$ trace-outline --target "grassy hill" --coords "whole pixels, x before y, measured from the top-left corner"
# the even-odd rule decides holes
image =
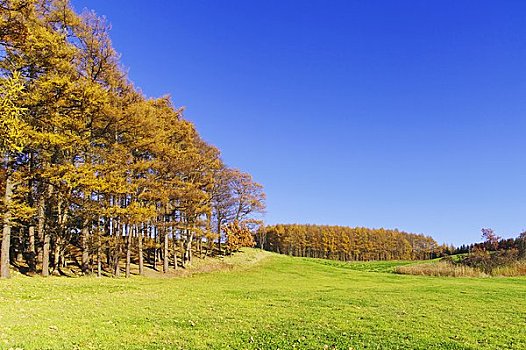
[[[526,349],[526,335],[524,329],[526,314],[526,278],[447,278],[398,275],[390,272],[402,262],[349,264],[312,259],[293,258],[255,250],[248,250],[220,263],[212,260],[210,273],[190,273],[178,278],[134,277],[130,280],[103,278],[30,278],[22,276],[0,281],[0,349],[302,349]],[[205,263],[194,272],[207,272]]]

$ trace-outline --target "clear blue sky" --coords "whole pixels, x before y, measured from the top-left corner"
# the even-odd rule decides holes
[[[310,223],[393,228],[432,235],[440,242],[459,244],[479,240],[481,227],[491,227],[504,236],[513,236],[526,228],[526,1],[364,1],[339,1],[153,0],[147,1],[115,0],[72,0],[76,9],[90,8],[107,17],[113,26],[111,36],[132,81],[148,96],[171,94],[176,105],[187,106],[186,118],[194,122],[205,139],[221,149],[225,163],[249,172],[265,186],[268,199],[267,223]]]

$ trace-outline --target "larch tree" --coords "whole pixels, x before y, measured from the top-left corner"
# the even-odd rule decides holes
[[[15,216],[14,211],[13,192],[16,184],[14,179],[15,165],[15,158],[18,153],[21,152],[28,139],[28,129],[23,118],[25,109],[19,105],[20,96],[23,90],[23,85],[17,72],[15,72],[10,76],[0,77],[0,149],[3,159],[3,168],[5,177],[3,202],[4,212],[2,223],[2,240],[0,254],[0,278],[6,278],[10,277],[9,264],[10,266],[10,246],[12,221]]]

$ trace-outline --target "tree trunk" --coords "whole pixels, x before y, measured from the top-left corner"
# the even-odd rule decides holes
[[[42,276],[46,277],[49,276],[49,272],[50,244],[50,236],[48,233],[44,233],[43,243],[42,256]]]
[[[222,254],[221,243],[221,219],[222,218],[218,217],[217,229],[218,239],[218,255],[220,255]]]
[[[14,185],[10,176],[8,172],[6,180],[4,202],[7,207],[8,207],[4,215],[3,222],[3,228],[2,241],[0,253],[0,278],[10,278],[10,272],[9,268],[10,264],[10,251],[11,229],[11,212],[9,206],[11,204],[13,192]]]
[[[59,238],[57,237],[56,237],[54,246],[54,250],[53,257],[54,257],[53,264],[53,273],[57,272],[60,270],[60,266],[61,254]]]
[[[179,242],[179,249],[181,256],[182,265],[184,268],[185,262],[184,245],[184,244],[182,239],[180,239]]]
[[[99,279],[102,275],[102,256],[101,258],[102,252],[102,246],[101,237],[101,233],[99,230],[97,238],[97,277],[99,277]]]
[[[126,227],[127,234],[126,251],[126,268],[125,277],[128,278],[130,277],[131,257],[131,240],[132,242],[131,236],[131,232],[128,224]]]
[[[43,220],[41,230],[42,228],[42,237],[43,241],[42,254],[42,276],[46,277],[49,276],[50,251],[50,236],[49,232],[46,232],[45,225],[45,213],[44,202],[42,205],[43,211],[42,209]],[[54,190],[54,186],[49,183],[47,190],[47,198],[51,198]],[[51,211],[50,204],[48,204],[47,209],[49,216],[51,216]],[[45,199],[43,196],[42,200],[45,201]],[[39,226],[41,224],[39,221]],[[40,221],[40,216],[39,219]]]
[[[153,267],[155,271],[157,271],[158,255],[158,246],[157,248],[158,240],[158,231],[156,227],[154,226],[151,228],[153,229],[154,239],[154,262]]]
[[[113,232],[112,223],[114,219],[108,217],[104,217],[104,228],[101,233],[102,234],[106,234],[107,232],[107,238],[106,245],[104,250],[105,254],[106,265],[111,272],[112,261],[111,242],[111,240],[110,242]],[[102,250],[102,246],[101,244],[101,248]]]
[[[36,255],[35,234],[35,227],[33,223],[29,226],[28,231],[28,236],[29,244],[27,254],[28,254],[28,258],[27,260],[30,272],[35,273],[36,271]]]
[[[189,235],[187,232],[187,238],[185,250],[185,264],[190,265],[192,264],[192,244],[194,233],[192,230]]]
[[[43,248],[44,236],[45,214],[45,197],[43,193],[40,194],[37,205],[37,228],[36,226],[37,232],[38,241],[37,248],[37,265],[42,266],[43,264]]]
[[[141,229],[138,233],[138,248],[139,268],[139,274],[142,275],[144,274],[144,266],[143,247],[143,242],[144,224]]]
[[[120,259],[120,248],[119,229],[118,224],[115,224],[113,234],[115,235],[114,238],[114,247],[113,264],[114,262],[113,271],[114,277],[120,277],[120,265],[119,267]]]
[[[64,250],[66,243],[65,227],[68,220],[68,212],[69,212],[67,203],[65,204],[65,200],[60,192],[58,192],[57,213],[58,227],[58,231],[55,235],[54,264],[53,272],[61,273],[61,267],[66,265],[66,259]]]
[[[207,250],[205,256],[207,256],[213,254],[213,248],[214,246],[213,239],[209,239],[208,244]]]
[[[175,231],[172,228],[172,241],[173,255],[174,265],[174,269],[177,270],[178,268],[177,259],[178,261],[177,252],[177,243]]]
[[[82,252],[81,269],[83,274],[87,274],[89,267],[89,254],[88,243],[89,229],[88,224],[89,226],[89,220],[85,219],[83,227],[81,231],[81,248]]]
[[[30,218],[28,225],[28,240],[27,259],[27,263],[29,268],[29,272],[36,273],[37,265],[37,252],[36,247],[35,226],[35,222],[34,218]],[[27,199],[29,206],[33,208],[35,207],[34,198],[32,191],[34,188],[34,180],[32,177],[28,182],[27,187],[29,191]],[[34,153],[30,151],[29,156],[29,169],[28,169],[31,174],[34,172]]]
[[[169,264],[169,246],[168,233],[166,227],[164,229],[164,237],[163,264],[163,273],[167,273],[168,272]]]

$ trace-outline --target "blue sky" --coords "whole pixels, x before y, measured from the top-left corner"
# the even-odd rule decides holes
[[[169,93],[176,105],[186,106],[186,118],[194,122],[205,139],[221,149],[226,164],[249,172],[266,187],[267,198],[267,223],[309,223],[394,228],[431,235],[441,242],[460,244],[479,240],[481,227],[493,227],[501,236],[514,236],[526,228],[526,1],[342,1],[150,0],[72,0],[77,11],[87,7],[106,17],[113,26],[111,36],[131,79],[146,95],[154,97]]]

